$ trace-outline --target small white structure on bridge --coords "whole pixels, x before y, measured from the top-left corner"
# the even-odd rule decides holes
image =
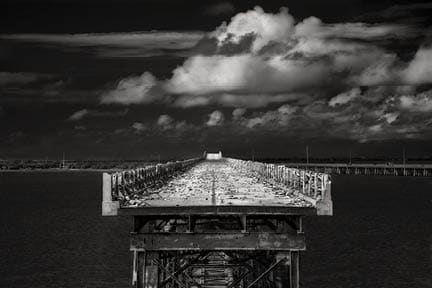
[[[205,159],[208,160],[221,160],[222,158],[222,152],[220,151],[217,153],[211,153],[213,152],[207,153],[206,151]]]

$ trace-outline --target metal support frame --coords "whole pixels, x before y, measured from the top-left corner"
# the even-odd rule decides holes
[[[252,283],[247,286],[247,288],[250,288],[254,286],[264,277],[269,273],[278,265],[283,261],[286,259],[281,259],[279,260],[273,264],[253,281]]]
[[[254,215],[220,216],[198,215],[154,216],[135,216],[131,236],[131,248],[134,258],[132,280],[134,287],[141,288],[205,288],[213,286],[232,288],[299,288],[299,252],[305,250],[305,240],[302,225],[301,215],[272,215],[266,216]]]

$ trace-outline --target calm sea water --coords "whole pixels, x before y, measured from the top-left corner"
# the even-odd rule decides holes
[[[126,218],[100,216],[101,189],[100,173],[90,172],[9,172],[0,174],[0,281],[0,287],[35,287],[63,287],[67,288],[90,287],[122,288],[130,286],[131,256],[128,247],[128,232],[131,222]],[[307,239],[307,250],[302,256],[302,288],[345,288],[356,287],[415,288],[432,287],[432,178],[412,178],[349,176],[333,176],[334,217],[311,217],[304,220]]]

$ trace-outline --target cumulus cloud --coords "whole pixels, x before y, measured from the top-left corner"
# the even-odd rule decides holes
[[[230,42],[239,43],[243,37],[250,35],[255,35],[256,37],[251,47],[252,51],[256,52],[272,41],[279,41],[287,40],[293,31],[295,19],[288,13],[288,9],[283,6],[278,14],[265,13],[263,9],[257,6],[252,10],[243,13],[239,13],[232,18],[229,24],[224,23],[214,32],[213,36],[218,40],[218,44],[222,45],[226,42]]]
[[[162,114],[153,120],[141,121],[137,121],[128,127],[116,129],[112,134],[137,135],[142,135],[144,134],[149,137],[158,137],[162,135],[166,137],[171,137],[175,138],[180,136],[185,133],[193,132],[196,127],[194,125],[187,122],[183,120],[180,121],[167,114]]]
[[[400,84],[400,61],[397,54],[374,44],[374,41],[391,38],[400,39],[412,36],[408,27],[398,25],[354,23],[326,24],[316,17],[310,17],[297,24],[285,8],[276,14],[266,13],[257,6],[255,9],[235,15],[228,24],[224,24],[210,35],[215,39],[221,53],[193,56],[186,60],[183,65],[174,69],[172,78],[165,82],[164,88],[168,93],[180,95],[174,105],[185,107],[214,104],[215,103],[233,107],[240,106],[242,102],[247,102],[245,95],[249,95],[251,104],[245,107],[262,107],[272,103],[288,101],[292,94],[308,94],[316,92],[320,88],[334,89],[349,86],[375,86]],[[222,51],[224,47],[238,43],[251,37],[250,46],[238,53],[225,55]]]
[[[391,124],[397,120],[399,116],[399,113],[397,112],[388,112],[390,113],[386,113],[382,115],[381,119],[383,119],[389,124]]]
[[[415,56],[408,66],[403,72],[403,75],[408,83],[415,84],[421,84],[432,83],[432,47],[421,47],[417,52]]]
[[[383,127],[382,124],[375,124],[377,125],[373,125],[367,128],[370,130],[370,131],[375,133],[378,132],[382,131]]]
[[[246,54],[246,55],[225,56],[221,55],[211,56],[198,56],[192,57],[185,62],[183,66],[176,68],[173,72],[173,77],[167,82],[166,89],[172,93],[181,93],[198,95],[204,94],[230,92],[257,93],[270,93],[293,92],[322,85],[322,83],[328,76],[331,69],[325,61],[319,61],[312,64],[306,60],[300,59],[288,59],[278,56],[269,59],[265,59]]]
[[[194,125],[190,124],[185,121],[181,121],[174,119],[172,116],[165,114],[159,116],[155,124],[156,128],[159,130],[163,131],[182,132],[193,129]]]
[[[385,53],[387,54],[382,54],[381,58],[375,60],[375,63],[371,63],[366,67],[359,74],[352,77],[352,82],[357,85],[366,86],[377,86],[390,84],[394,84],[400,81],[398,73],[400,73],[399,68],[396,66],[398,62],[396,54]]]
[[[362,91],[358,88],[353,88],[352,90],[339,94],[331,99],[329,102],[329,106],[334,107],[338,105],[343,105],[348,103],[354,99],[360,96],[361,92]]]
[[[326,24],[316,17],[310,17],[305,19],[301,22],[296,24],[293,16],[288,13],[288,9],[283,6],[278,14],[266,13],[260,6],[243,13],[239,13],[233,17],[229,23],[224,23],[210,35],[217,39],[219,47],[232,43],[237,44],[247,37],[253,36],[253,40],[250,48],[252,53],[258,53],[266,46],[279,43],[283,43],[285,47],[289,49],[296,45],[297,41],[304,40],[317,39],[322,40],[326,39],[328,40],[337,38],[344,39],[371,40],[393,38],[398,38],[414,37],[413,32],[411,28],[403,25],[387,24],[343,23]]]
[[[407,61],[407,54],[401,55],[390,43],[407,42],[421,32],[408,25],[382,23],[370,24],[361,22],[328,24],[315,17],[309,17],[298,23],[285,7],[277,13],[267,13],[258,6],[252,10],[237,14],[201,40],[199,45],[211,47],[191,56],[173,70],[170,78],[157,80],[150,73],[125,79],[114,90],[107,93],[103,99],[116,99],[107,102],[127,105],[160,102],[183,108],[214,105],[234,108],[231,120],[234,125],[224,125],[228,127],[237,126],[256,130],[263,129],[287,135],[309,131],[316,134],[364,141],[397,137],[416,137],[425,131],[426,115],[413,117],[413,113],[430,111],[430,96],[420,85],[429,84],[432,73],[431,49],[427,46],[420,47],[412,60]],[[225,124],[224,114],[216,109],[202,125],[206,127]],[[176,128],[176,121],[168,116],[161,122],[167,122],[160,127]],[[266,111],[267,105],[271,110]]]
[[[308,137],[334,137],[340,139],[350,139],[362,142],[390,139],[417,138],[432,134],[431,128],[430,113],[417,113],[432,111],[430,107],[430,91],[415,93],[412,87],[379,87],[363,88],[362,93],[358,90],[354,89],[344,92],[333,98],[334,106],[330,105],[328,101],[319,98],[313,99],[302,104],[284,104],[277,109],[259,112],[249,111],[247,116],[240,111],[235,111],[232,121],[235,126],[248,128],[248,130],[238,130],[243,132],[252,131],[257,131],[261,133],[280,135],[299,138]],[[406,92],[413,92],[411,96],[407,97]]]
[[[309,94],[301,93],[265,94],[267,93],[252,94],[238,93],[240,94],[230,93],[215,93],[213,94],[200,95],[184,94],[176,97],[176,99],[173,103],[174,106],[185,108],[200,106],[205,106],[213,104],[229,107],[261,108],[274,103],[280,103],[289,101],[293,101],[301,99],[305,99],[309,97]]]
[[[343,92],[329,100],[318,98],[312,98],[302,103],[283,104],[274,110],[237,108],[232,110],[232,117],[226,118],[220,110],[216,110],[209,114],[207,120],[198,125],[189,124],[184,121],[178,121],[166,114],[162,115],[154,122],[144,123],[149,133],[178,137],[187,133],[200,133],[209,127],[224,126],[224,133],[236,135],[246,133],[264,133],[264,135],[289,138],[294,137],[298,139],[309,137],[348,139],[364,142],[391,139],[409,139],[427,137],[424,135],[432,135],[430,116],[432,110],[431,91],[425,91],[416,93],[413,87],[401,86],[403,87],[378,87],[362,88],[362,91],[354,89]],[[132,132],[139,133],[140,125],[136,124]],[[332,107],[329,103],[332,99],[335,104]],[[342,95],[349,98],[348,102]]]
[[[247,111],[245,108],[237,108],[233,110],[232,115],[233,120],[235,121],[241,118]]]
[[[339,91],[348,87],[404,84],[401,80],[401,61],[395,52],[388,51],[374,42],[386,39],[399,39],[412,37],[411,28],[403,25],[354,23],[339,23],[327,24],[315,17],[309,17],[298,23],[285,7],[277,13],[266,13],[261,7],[256,7],[252,10],[236,14],[229,22],[223,24],[204,38],[210,45],[215,45],[215,50],[210,54],[190,56],[184,63],[173,70],[171,78],[159,82],[150,74],[144,74],[140,77],[127,78],[120,82],[117,88],[105,94],[103,102],[113,102],[124,104],[151,103],[162,99],[176,106],[189,107],[216,104],[232,107],[263,107],[273,103],[285,103],[302,95],[311,95],[324,90]],[[409,71],[426,71],[431,65],[425,61],[429,55],[420,51],[407,69]],[[235,53],[224,53],[232,48],[239,44]],[[162,98],[163,93],[171,96]],[[424,67],[417,68],[421,62]]]
[[[432,112],[432,90],[430,90],[418,94],[416,95],[404,95],[400,97],[400,104],[401,108],[411,111],[416,112]]]
[[[209,118],[207,122],[206,123],[207,126],[221,126],[224,122],[225,118],[223,113],[221,111],[217,110],[216,110],[209,114]]]
[[[82,119],[87,115],[89,114],[89,110],[87,109],[82,109],[80,110],[75,112],[71,115],[70,116],[68,119],[71,121],[77,121]]]
[[[128,109],[126,109],[118,111],[103,111],[86,109],[82,109],[75,112],[69,116],[68,120],[71,121],[78,121],[84,119],[82,118],[91,117],[119,117],[124,116],[128,113]]]
[[[246,67],[249,67],[250,71],[261,68],[261,63],[248,55],[243,55],[234,57],[216,56],[209,57],[203,56],[195,56],[188,59],[184,64],[173,71],[173,76],[166,86],[168,90],[173,93],[202,94],[240,89],[247,83],[247,76],[243,73]]]
[[[353,139],[363,142],[374,140],[413,138],[423,137],[432,133],[426,124],[430,117],[428,113],[418,113],[432,111],[432,102],[430,97],[431,91],[416,93],[414,87],[401,86],[403,87],[387,87],[369,88],[360,95],[352,99],[345,105],[328,106],[320,105],[316,102],[303,108],[303,113],[311,117],[307,123],[311,122],[317,124],[313,119],[325,121],[326,129],[330,134],[340,138],[346,138]],[[408,95],[405,93],[413,93]]]
[[[287,104],[279,107],[278,109],[265,112],[253,117],[247,118],[242,118],[242,125],[243,125],[249,128],[255,128],[260,127],[267,126],[269,125],[274,127],[272,128],[277,128],[281,126],[284,127],[288,125],[290,120],[295,112],[297,111],[298,107],[293,107]]]
[[[140,122],[136,122],[132,124],[132,128],[138,133],[140,133],[148,129],[147,125],[144,124]]]
[[[171,116],[164,114],[165,115],[160,115],[156,122],[158,126],[165,130],[173,127],[175,121],[174,120]]]
[[[119,81],[116,88],[107,92],[103,96],[102,94],[101,103],[106,104],[117,103],[125,105],[136,104],[144,104],[153,102],[157,100],[159,95],[156,89],[157,80],[150,72],[144,72],[141,76],[135,77],[131,77],[123,79]]]

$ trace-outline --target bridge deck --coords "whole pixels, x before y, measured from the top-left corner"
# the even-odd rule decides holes
[[[271,206],[312,207],[312,204],[298,195],[294,194],[295,190],[280,183],[263,179],[250,171],[236,169],[225,160],[211,160],[199,163],[187,171],[169,180],[165,184],[153,189],[147,189],[146,194],[137,194],[134,198],[123,205],[123,207],[149,207],[153,206],[162,207],[166,206],[168,207],[179,206],[183,207],[192,206],[225,206],[229,205],[240,206]]]
[[[283,165],[278,165],[228,158],[223,158],[219,160],[204,160],[200,158],[186,160],[109,173],[103,173],[103,215],[134,215],[213,214],[223,215],[240,214],[248,215],[253,214],[332,215],[332,207],[330,187],[331,181],[328,174],[292,168],[288,168]]]

